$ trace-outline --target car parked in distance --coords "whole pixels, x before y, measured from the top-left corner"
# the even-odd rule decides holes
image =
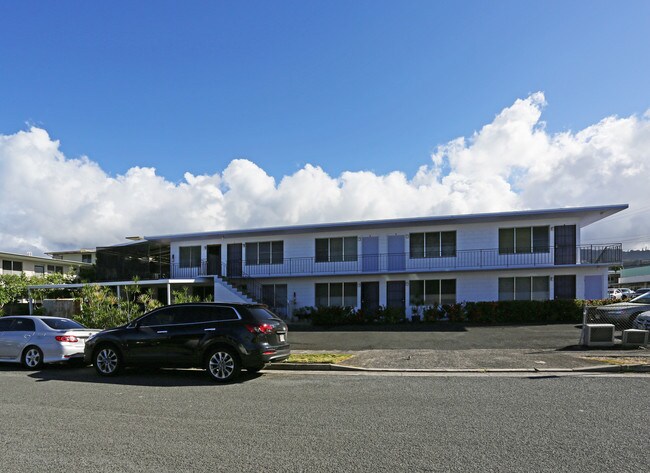
[[[636,318],[633,323],[633,328],[643,330],[650,330],[650,311],[646,311],[639,314]]]
[[[628,301],[615,303],[597,307],[587,322],[606,323],[611,323],[620,328],[631,328],[634,321],[641,312],[650,311],[650,292],[648,292]]]
[[[628,288],[619,288],[622,294],[622,298],[623,300],[635,298],[638,294],[634,291]]]
[[[286,324],[263,305],[254,304],[206,303],[190,303],[165,306],[145,314],[127,325],[103,331],[90,338],[86,344],[85,361],[93,364],[98,374],[104,376],[113,376],[126,366],[139,365],[152,365],[158,367],[202,367],[212,379],[218,382],[229,382],[236,378],[242,368],[252,372],[260,371],[267,363],[288,359],[290,352],[290,346],[287,340],[288,329]]]
[[[608,288],[608,298],[611,299],[618,300],[622,300],[623,298],[623,294],[621,290],[617,288]]]
[[[96,329],[89,329],[70,319],[58,317],[36,316],[6,316],[0,318],[0,362],[20,363],[27,369],[40,369],[44,363],[52,363],[72,361],[83,361],[85,342],[90,336],[100,331]]]
[[[638,295],[641,295],[647,292],[650,292],[650,288],[638,288],[634,290],[638,297]]]

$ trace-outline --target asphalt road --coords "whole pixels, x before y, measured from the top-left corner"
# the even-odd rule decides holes
[[[98,378],[91,369],[50,368],[39,372],[27,372],[0,365],[0,472],[154,471],[159,472],[200,471],[342,472],[367,471],[647,471],[647,439],[650,411],[646,395],[650,378],[642,375],[600,376],[486,376],[384,376],[360,374],[273,372],[244,377],[241,383],[223,386],[214,385],[198,370],[130,371],[110,382]]]
[[[577,345],[580,338],[580,331],[573,325],[562,324],[556,325],[467,327],[452,327],[448,330],[438,329],[422,331],[417,329],[394,331],[361,331],[331,330],[313,331],[290,330],[289,335],[292,350],[330,350],[353,351],[377,349],[424,349],[447,350],[492,349],[557,349]]]

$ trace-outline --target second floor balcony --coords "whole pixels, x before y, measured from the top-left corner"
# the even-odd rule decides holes
[[[171,278],[186,278],[210,275],[216,275],[234,278],[243,277],[263,278],[272,277],[295,277],[317,275],[341,275],[383,273],[428,272],[461,270],[465,271],[514,268],[529,268],[575,265],[620,265],[622,261],[622,245],[618,243],[603,245],[583,245],[572,247],[546,248],[542,251],[521,253],[511,253],[493,249],[458,250],[447,256],[420,258],[411,257],[406,253],[394,253],[359,255],[349,261],[321,261],[313,257],[296,257],[283,259],[281,263],[269,264],[248,264],[243,260],[230,260],[222,264],[203,260],[199,265],[193,266],[171,265]]]

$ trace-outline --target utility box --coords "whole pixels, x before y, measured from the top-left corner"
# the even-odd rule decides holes
[[[632,329],[627,329],[622,332],[622,345],[644,346],[648,345],[650,331],[646,330]]]
[[[615,344],[615,337],[614,339],[615,328],[614,324],[583,324],[582,331],[582,343],[587,346],[608,347],[613,347]]]

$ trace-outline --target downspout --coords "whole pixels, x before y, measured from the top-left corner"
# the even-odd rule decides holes
[[[28,299],[29,311],[29,315],[33,315],[33,303],[31,295],[31,289],[28,288]]]

